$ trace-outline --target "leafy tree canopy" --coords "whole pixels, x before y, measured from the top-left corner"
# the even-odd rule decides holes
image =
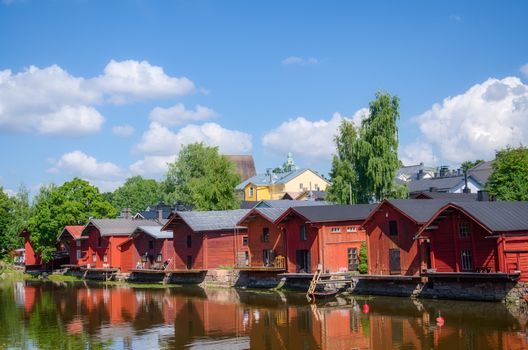
[[[332,184],[329,190],[329,200],[341,203],[367,203],[373,200],[378,201],[394,195],[405,196],[404,189],[393,190],[396,170],[401,166],[398,157],[398,148],[399,144],[397,122],[399,118],[399,98],[386,93],[376,93],[376,99],[369,104],[369,115],[363,120],[360,128],[357,131],[351,121],[343,121],[335,140],[337,153],[333,160],[332,169],[330,173]]]
[[[240,177],[236,172],[234,164],[219,154],[217,147],[206,146],[202,143],[195,143],[184,146],[180,152],[177,160],[169,166],[164,185],[168,194],[168,201],[173,202],[179,201],[184,204],[193,205],[196,210],[225,210],[239,208],[239,203],[235,193],[235,187],[240,181]]]
[[[28,222],[27,228],[36,251],[41,254],[44,261],[49,261],[51,258],[51,254],[55,249],[57,237],[65,225],[73,225],[86,224],[90,217],[97,218],[108,218],[115,217],[117,213],[116,209],[108,202],[104,200],[98,189],[87,182],[78,178],[74,178],[73,180],[65,183],[61,186],[50,185],[46,187],[42,187],[35,199],[34,207],[34,211]]]
[[[461,164],[461,169],[465,172],[466,172],[477,165],[484,163],[484,160],[480,159],[478,159],[474,161],[466,161]]]
[[[12,208],[12,202],[8,195],[4,191],[2,187],[0,187],[0,255],[5,255],[9,251],[9,247],[11,239],[8,234],[8,229],[10,213]]]
[[[8,207],[7,216],[4,216],[3,210],[4,206],[0,204],[2,214],[2,218],[6,218],[6,220],[0,219],[0,255],[8,252],[21,246],[23,241],[19,234],[26,225],[31,213],[31,209],[29,201],[29,192],[25,186],[21,186],[16,194],[12,197],[8,198]],[[0,203],[4,203],[4,197],[0,195]]]
[[[496,157],[492,164],[492,172],[488,180],[486,187],[487,191],[498,200],[509,200],[513,201],[520,200],[528,200],[528,148],[521,146],[517,148],[510,147],[496,152]]]
[[[163,194],[161,185],[156,180],[150,179],[145,179],[140,176],[135,176],[127,179],[123,185],[114,191],[110,199],[115,208],[119,211],[125,208],[130,208],[132,213],[135,213],[141,210],[145,210],[149,206],[157,203],[163,199]]]

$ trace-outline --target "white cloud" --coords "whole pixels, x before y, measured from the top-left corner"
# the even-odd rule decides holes
[[[293,64],[300,65],[315,65],[319,63],[319,62],[316,58],[312,57],[305,58],[296,56],[290,56],[281,61],[283,65],[295,65]]]
[[[11,197],[15,197],[17,193],[17,192],[11,189],[5,188],[3,188],[3,192],[8,196]]]
[[[149,116],[151,120],[166,126],[174,126],[183,124],[192,121],[201,121],[209,119],[217,115],[215,111],[209,108],[199,105],[195,106],[195,110],[189,110],[181,103],[179,103],[174,106],[169,108],[156,107],[150,112]]]
[[[422,162],[428,165],[438,165],[438,158],[434,154],[431,145],[420,140],[418,140],[410,144],[400,146],[399,153],[399,158],[405,166],[418,164]]]
[[[134,134],[135,130],[131,125],[125,124],[124,125],[120,125],[112,127],[112,133],[117,136],[120,137],[128,137]]]
[[[522,65],[520,69],[521,73],[523,73],[527,78],[528,76],[528,63],[524,64],[523,67]]]
[[[154,66],[145,61],[140,62],[131,60],[119,62],[113,60],[105,67],[104,74],[94,78],[75,77],[57,65],[41,68],[31,66],[14,75],[10,70],[0,70],[0,130],[71,136],[85,135],[98,132],[105,120],[95,107],[108,101],[114,103],[122,103],[137,100],[173,97],[194,91],[194,83],[185,77],[180,78],[168,76],[161,67]]]
[[[168,156],[147,156],[143,159],[136,162],[132,164],[129,168],[130,172],[135,175],[140,175],[146,177],[158,177],[163,175],[167,172],[168,168],[168,164],[175,162],[177,155],[170,155]]]
[[[116,164],[109,162],[100,162],[95,158],[79,150],[76,150],[71,152],[63,154],[49,171],[53,173],[57,173],[63,171],[68,173],[74,176],[78,176],[86,179],[90,181],[95,180],[104,181],[121,180],[124,176],[123,171]]]
[[[104,74],[96,78],[91,81],[96,88],[110,95],[110,101],[118,104],[126,102],[132,99],[163,98],[172,97],[186,94],[192,92],[195,88],[193,82],[184,76],[180,78],[168,76],[164,71],[162,67],[152,65],[146,61],[125,60],[120,62],[111,60],[104,69]]]
[[[177,132],[172,131],[166,127],[156,122],[152,122],[148,130],[144,133],[141,142],[135,147],[139,152],[151,155],[172,155],[178,153],[182,145],[198,142],[203,142],[208,145],[214,146],[218,146],[221,153],[226,154],[250,154],[252,149],[251,137],[250,135],[239,131],[226,129],[215,123],[206,123],[202,125],[188,125],[184,127]]]
[[[509,145],[517,146],[519,143],[528,144],[528,86],[524,84],[516,77],[508,77],[501,80],[491,78],[480,84],[475,85],[462,94],[444,99],[442,103],[435,104],[428,110],[415,119],[422,133],[421,140],[432,149],[443,163],[458,164],[466,160],[481,159],[493,159],[495,151]]]

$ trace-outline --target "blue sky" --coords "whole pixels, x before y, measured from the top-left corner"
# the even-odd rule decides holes
[[[292,151],[298,164],[327,174],[333,150],[332,137],[341,117],[360,121],[376,91],[387,91],[401,98],[400,157],[407,164],[422,161],[431,165],[449,164],[455,166],[465,159],[492,158],[495,150],[509,144],[528,143],[528,27],[526,2],[468,1],[281,2],[217,1],[64,1],[2,0],[0,4],[0,183],[10,193],[22,183],[32,189],[49,182],[61,183],[75,176],[84,177],[104,190],[111,190],[133,174],[161,179],[167,161],[173,160],[182,143],[201,141],[219,146],[223,154],[253,153],[259,172],[282,163],[288,151]]]

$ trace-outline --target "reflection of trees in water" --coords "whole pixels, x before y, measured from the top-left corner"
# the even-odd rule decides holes
[[[50,283],[26,283],[15,288],[11,285],[0,285],[0,348],[14,347],[23,349],[30,341],[40,349],[81,348],[88,343],[91,348],[105,348],[115,339],[124,341],[113,344],[129,348],[137,347],[138,339],[153,337],[149,331],[155,329],[159,336],[159,346],[176,349],[192,346],[225,346],[243,344],[259,349],[310,349],[391,348],[395,347],[414,348],[436,348],[521,349],[527,346],[523,331],[525,323],[511,314],[502,304],[419,300],[400,298],[372,297],[368,299],[343,298],[315,305],[308,305],[302,301],[303,295],[237,291],[232,289],[175,288],[160,290],[74,285],[58,287]],[[439,311],[445,319],[445,325],[439,328],[435,321]],[[362,312],[365,302],[371,307],[368,313]]]

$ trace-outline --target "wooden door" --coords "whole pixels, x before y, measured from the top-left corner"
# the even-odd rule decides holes
[[[401,274],[400,254],[400,250],[398,249],[389,249],[389,268],[390,274]]]
[[[348,256],[348,271],[357,271],[358,269],[358,259],[357,248],[348,248],[347,252]]]
[[[310,265],[310,254],[308,250],[297,250],[296,253],[296,272],[302,272],[309,273],[311,272]]]

